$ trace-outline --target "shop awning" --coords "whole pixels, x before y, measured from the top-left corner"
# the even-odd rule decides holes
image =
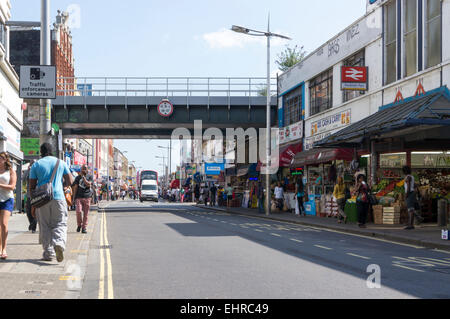
[[[324,139],[314,144],[314,147],[352,147],[359,146],[365,138],[370,138],[374,136],[382,138],[384,134],[399,130],[408,129],[412,127],[420,127],[421,129],[450,126],[450,93],[448,87],[442,87],[415,97],[411,97],[399,102],[380,107],[379,111],[358,122],[351,125]],[[448,138],[443,135],[442,138]]]
[[[331,148],[329,149],[314,149],[299,153],[295,156],[291,167],[301,167],[306,165],[317,164],[323,163],[335,160],[342,160],[351,161],[353,158],[353,153],[354,153],[353,149],[343,148]]]
[[[302,151],[302,143],[295,143],[280,148],[279,152],[280,152],[279,162],[279,166],[282,167],[290,167],[291,164],[296,154]]]

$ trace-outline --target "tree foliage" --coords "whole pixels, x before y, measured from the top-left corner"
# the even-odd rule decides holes
[[[278,59],[275,61],[281,71],[284,72],[289,69],[289,68],[302,61],[305,57],[307,52],[303,50],[303,45],[299,48],[297,44],[294,48],[292,48],[287,45],[284,51],[282,52],[278,55]]]

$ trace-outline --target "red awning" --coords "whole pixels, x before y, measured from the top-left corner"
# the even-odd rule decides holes
[[[294,167],[300,167],[305,165],[318,164],[327,162],[335,160],[342,160],[351,161],[353,158],[353,149],[341,148],[335,148],[333,149],[314,149],[299,153],[295,157],[293,162],[291,166]]]
[[[280,149],[279,166],[282,167],[290,167],[291,164],[296,154],[302,151],[302,143],[295,143],[297,144],[292,144],[287,146]]]
[[[170,186],[171,189],[176,188],[180,188],[180,180],[178,179],[174,180],[172,180]]]
[[[279,150],[279,166],[282,167],[290,167],[293,160],[297,153],[301,152],[303,148],[303,146],[301,142],[300,143],[292,144],[282,147]],[[259,161],[258,161],[256,169],[256,171],[260,171],[263,164]]]

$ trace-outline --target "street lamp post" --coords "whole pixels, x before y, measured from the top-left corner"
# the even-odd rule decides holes
[[[277,37],[289,40],[292,39],[288,37],[270,32],[270,18],[269,16],[268,27],[267,32],[254,30],[247,28],[239,26],[233,25],[231,29],[232,31],[249,35],[254,36],[266,36],[267,40],[267,85],[266,90],[267,97],[266,118],[267,120],[266,125],[266,170],[266,196],[265,200],[266,208],[266,215],[270,215],[270,176],[269,172],[271,165],[271,101],[270,78],[270,37]]]
[[[155,158],[163,159],[163,172],[165,176],[164,180],[165,184],[165,187],[167,187],[167,175],[166,168],[165,159],[168,157],[162,156],[155,156]]]
[[[165,149],[169,150],[168,151],[168,155],[169,163],[168,161],[169,174],[171,174],[171,158],[172,144],[172,140],[170,140],[170,145],[166,147],[162,146],[158,146],[158,148]]]

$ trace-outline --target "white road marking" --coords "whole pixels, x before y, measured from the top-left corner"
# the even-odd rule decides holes
[[[303,241],[293,238],[292,238],[289,240],[301,243],[303,243]]]
[[[278,237],[283,237],[281,235],[274,233],[269,233],[272,235]]]
[[[372,259],[371,258],[355,254],[351,253],[347,253],[347,255],[348,255],[364,259],[368,260]]]
[[[254,231],[260,232],[264,232],[262,230],[258,229],[254,229]]]
[[[416,269],[401,265],[397,264],[393,264],[393,266],[394,266],[410,270],[418,272],[424,272],[424,271]]]
[[[327,247],[319,245],[314,245],[314,246],[319,248],[328,250],[332,250],[332,248]]]

